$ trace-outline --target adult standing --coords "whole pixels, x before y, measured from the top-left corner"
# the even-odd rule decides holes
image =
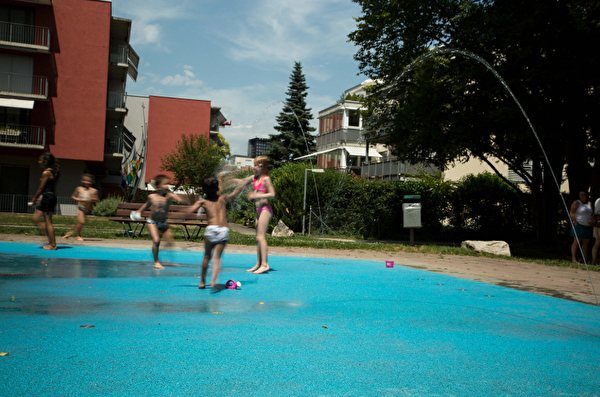
[[[588,223],[593,213],[592,208],[587,191],[579,191],[579,199],[573,202],[571,206],[570,213],[571,220],[573,221],[573,226],[571,230],[571,235],[574,239],[571,247],[572,261],[578,263],[577,256],[578,247],[581,246],[583,253],[583,259],[587,261],[587,253],[590,239],[593,237],[593,227]]]
[[[33,218],[34,222],[38,224],[43,233],[48,237],[49,245],[42,247],[47,250],[57,250],[54,228],[52,222],[52,217],[57,202],[57,198],[55,192],[55,183],[58,176],[59,169],[59,165],[52,153],[46,152],[40,156],[38,163],[43,170],[39,186],[32,200],[33,204],[36,204],[36,209]]]
[[[597,265],[598,263],[598,254],[600,250],[600,228],[594,226],[593,231],[593,237],[595,240],[594,246],[592,248],[592,265]],[[594,208],[594,213],[596,214],[600,214],[600,198],[599,198],[595,201]]]

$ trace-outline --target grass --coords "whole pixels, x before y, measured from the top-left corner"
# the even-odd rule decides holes
[[[434,244],[417,244],[413,246],[400,243],[385,243],[374,241],[358,241],[338,239],[334,240],[299,236],[293,237],[277,237],[267,236],[269,246],[276,247],[312,248],[320,249],[376,251],[394,253],[398,252],[443,255],[459,255],[479,257],[498,258],[521,262],[536,263],[545,265],[585,269],[583,264],[572,263],[569,259],[570,253],[568,244],[556,246],[552,249],[547,247],[540,248],[528,243],[516,244],[511,245],[512,257],[507,257],[475,252],[458,246]],[[106,218],[90,216],[87,220],[82,233],[82,237],[129,240],[120,224],[110,221]],[[22,214],[0,213],[0,234],[43,235],[33,222],[31,214]],[[71,228],[75,221],[75,217],[55,215],[53,219],[56,235],[59,239]],[[255,236],[242,234],[231,231],[229,244],[255,246]],[[175,240],[184,240],[184,235],[179,227],[171,227]],[[150,240],[149,232],[145,228],[139,239]],[[589,266],[589,270],[600,271],[600,266]],[[198,244],[202,243],[199,237]]]

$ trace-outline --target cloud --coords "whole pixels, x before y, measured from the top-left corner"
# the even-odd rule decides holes
[[[288,67],[294,61],[307,61],[312,59],[351,56],[354,50],[351,44],[347,43],[347,35],[356,27],[352,17],[358,14],[358,7],[347,0],[306,0],[300,1],[278,0],[262,0],[238,25],[236,33],[225,37],[233,44],[229,51],[230,57],[237,61],[251,61],[259,63],[276,63]],[[327,79],[326,73],[315,70],[311,72],[317,80]]]
[[[167,86],[178,86],[195,87],[199,87],[203,86],[202,80],[196,79],[195,75],[192,71],[193,67],[185,64],[184,68],[183,75],[177,74],[159,79],[160,84]]]

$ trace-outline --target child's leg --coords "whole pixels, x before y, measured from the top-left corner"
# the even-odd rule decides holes
[[[213,288],[215,287],[218,276],[220,272],[220,270],[221,264],[220,266],[221,255],[224,249],[225,245],[224,243],[219,243],[214,246],[214,253],[215,255],[213,259],[213,268],[211,278],[211,282],[210,287]]]
[[[77,225],[76,223],[77,239],[79,241],[83,241],[83,239],[81,236],[81,231],[86,219],[86,214],[83,210],[78,210]]]
[[[213,244],[207,239],[205,239],[205,251],[203,260],[202,265],[201,276],[201,280],[199,286],[200,290],[205,288],[205,280],[207,272],[207,270],[209,266],[209,262],[211,258],[212,254]]]
[[[167,246],[172,246],[174,242],[174,239],[171,231],[168,225],[165,225],[163,229],[163,236],[165,239],[167,243]]]
[[[154,261],[154,267],[158,269],[165,269],[160,263],[158,259],[159,250],[160,242],[160,233],[157,226],[153,224],[147,224],[151,236],[153,245],[152,246],[152,250]]]
[[[258,243],[258,239],[256,239],[257,245],[257,263],[252,268],[245,270],[248,272],[253,272],[260,268],[261,264],[261,251],[260,246]],[[256,236],[258,236],[258,220],[257,218],[256,225]],[[264,211],[261,211],[261,216]],[[260,215],[257,216],[259,219]]]
[[[55,237],[55,233],[54,228],[52,222],[52,213],[46,213],[45,211],[44,215],[45,223],[45,227],[49,243],[49,245],[44,247],[44,249],[49,250],[55,250],[57,249]]]
[[[46,229],[44,217],[44,213],[40,210],[36,208],[33,218],[34,223],[36,223],[43,234],[46,235]]]
[[[268,263],[268,247],[266,239],[266,235],[271,217],[271,213],[268,211],[262,211],[260,216],[257,222],[256,234],[257,248],[257,255],[259,259],[260,263],[260,267],[252,272],[255,274],[260,274],[270,270]]]

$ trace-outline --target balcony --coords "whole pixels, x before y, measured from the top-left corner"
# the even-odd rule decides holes
[[[7,97],[16,97],[29,99],[46,100],[48,99],[48,81],[46,77],[40,76],[24,75],[12,73],[0,73],[0,96]]]
[[[50,32],[49,28],[6,22],[0,22],[0,45],[7,46],[18,49],[23,49],[29,51],[34,50],[38,52],[49,53],[50,49]]]
[[[128,45],[114,45],[110,47],[109,56],[109,62],[111,65],[115,65],[127,68],[127,72],[135,82],[138,74],[139,57],[132,47]]]
[[[316,136],[317,148],[319,150],[324,149],[330,145],[337,145],[343,142],[356,142],[360,140],[361,134],[361,128],[357,127],[345,127],[323,134]]]
[[[124,152],[124,142],[121,136],[112,136],[107,138],[105,148],[105,155],[116,157],[122,157]]]
[[[36,149],[44,149],[46,142],[46,132],[44,127],[24,125],[5,124],[0,126],[0,146],[27,148]]]
[[[380,181],[394,181],[403,180],[404,176],[419,175],[422,170],[428,173],[433,174],[436,170],[435,168],[421,164],[412,165],[408,163],[394,160],[389,160],[376,163],[364,163],[361,167],[361,176],[367,178],[376,179]]]
[[[110,91],[109,90],[108,95],[107,107],[111,109],[122,109],[123,111],[126,109],[125,104],[125,100],[126,96],[125,92],[119,91]]]

